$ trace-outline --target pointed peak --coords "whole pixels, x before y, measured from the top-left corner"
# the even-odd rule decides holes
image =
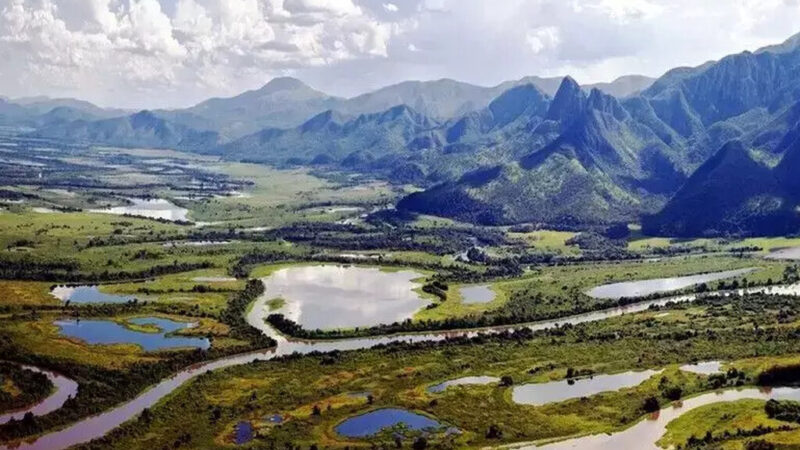
[[[565,76],[562,80],[556,93],[556,97],[561,93],[571,92],[575,92],[580,90],[580,86],[575,79],[570,76]]]
[[[586,95],[575,80],[568,76],[563,79],[547,113],[547,119],[565,122],[573,119],[584,111],[586,104]]]

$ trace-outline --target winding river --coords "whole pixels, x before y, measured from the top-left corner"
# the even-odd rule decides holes
[[[505,330],[528,328],[535,331],[547,329],[566,324],[577,324],[601,320],[626,314],[644,311],[654,305],[663,305],[669,302],[686,302],[696,299],[694,294],[646,301],[625,306],[570,316],[559,319],[519,325],[457,331],[446,331],[324,341],[303,341],[285,338],[268,325],[264,319],[269,313],[268,301],[273,297],[269,291],[256,300],[246,315],[247,322],[278,342],[275,348],[244,354],[235,355],[191,366],[160,382],[130,401],[95,416],[86,418],[67,427],[13,447],[17,449],[63,449],[99,438],[126,422],[134,418],[146,408],[151,408],[163,398],[198,375],[211,371],[295,353],[306,354],[314,351],[325,352],[337,350],[342,351],[371,348],[377,345],[398,342],[440,341],[449,337],[474,336],[480,332],[491,333]],[[631,439],[636,444],[631,448],[641,448],[646,443],[653,446],[662,433],[664,425],[682,413],[702,404],[739,398],[748,395],[775,395],[767,398],[800,398],[800,390],[781,388],[773,390],[771,394],[761,394],[755,389],[708,394],[685,401],[683,409],[662,409],[663,421],[644,421],[624,431],[610,435],[589,436],[553,444],[555,448],[621,448],[621,444],[614,440],[612,444],[605,444],[610,439]],[[748,289],[747,292],[766,292],[778,294],[797,294],[799,285],[781,287]]]
[[[30,371],[44,374],[53,384],[55,389],[52,394],[34,405],[6,413],[0,415],[0,424],[4,424],[12,420],[20,420],[29,412],[36,416],[42,416],[58,409],[71,397],[76,396],[78,389],[78,383],[57,373],[41,369],[33,366],[25,365],[21,365],[22,368]]]

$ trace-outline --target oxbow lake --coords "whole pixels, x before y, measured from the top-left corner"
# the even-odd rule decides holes
[[[272,298],[283,298],[286,305],[273,312],[282,314],[307,329],[328,329],[365,327],[405,320],[430,303],[412,291],[420,285],[412,280],[420,278],[421,274],[406,270],[389,272],[374,268],[334,265],[316,265],[291,267],[278,270],[264,280],[267,297]]]
[[[756,270],[755,268],[746,268],[719,272],[678,277],[663,278],[632,281],[614,283],[598,286],[588,291],[587,295],[595,298],[612,299],[641,297],[657,293],[661,293],[679,290],[692,286],[719,280],[741,276]]]

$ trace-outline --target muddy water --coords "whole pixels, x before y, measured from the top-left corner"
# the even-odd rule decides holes
[[[697,296],[689,295],[647,301],[616,308],[565,317],[561,319],[507,327],[497,327],[478,330],[438,332],[309,342],[286,339],[265,323],[264,319],[269,313],[268,301],[274,297],[268,293],[254,302],[246,316],[248,323],[270,336],[274,337],[278,343],[276,348],[252,353],[236,355],[192,366],[160,382],[134,399],[101,414],[84,419],[66,428],[44,435],[33,441],[14,448],[27,449],[63,449],[101,437],[125,422],[134,418],[146,408],[150,408],[177,388],[202,373],[294,353],[306,354],[313,351],[323,352],[337,350],[343,351],[370,348],[380,344],[404,342],[440,341],[449,336],[473,336],[480,332],[496,332],[508,329],[529,328],[533,330],[542,330],[565,324],[576,324],[600,320],[646,310],[652,305],[663,305],[669,302],[693,301]],[[665,408],[657,421],[644,421],[625,431],[610,435],[593,436],[557,443],[554,448],[598,448],[602,449],[639,448],[653,444],[663,433],[664,425],[684,411],[704,404],[741,398],[771,398],[755,389],[732,391],[721,394],[712,393],[686,401],[681,409]],[[789,398],[800,399],[800,389],[781,388],[771,391],[775,398]],[[799,285],[782,287],[753,289],[748,292],[796,293]]]
[[[2,414],[0,414],[0,425],[9,422],[12,418],[15,420],[21,420],[28,411],[35,416],[42,416],[58,409],[65,403],[68,398],[76,396],[78,389],[78,384],[72,380],[54,372],[48,371],[31,366],[25,365],[21,365],[25,369],[44,374],[53,383],[55,390],[51,395],[34,405],[18,410]]]

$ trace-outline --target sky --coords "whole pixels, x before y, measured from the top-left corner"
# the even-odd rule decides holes
[[[581,83],[608,81],[625,74],[657,76],[673,67],[699,64],[729,54],[777,43],[800,31],[800,0],[119,0],[0,0],[0,95],[12,98],[39,95],[82,98],[100,105],[130,108],[186,107],[210,97],[235,95],[245,90],[258,88],[276,76],[294,76],[323,91],[338,96],[351,96],[401,81],[449,78],[488,86],[529,75],[550,76],[570,75]]]

